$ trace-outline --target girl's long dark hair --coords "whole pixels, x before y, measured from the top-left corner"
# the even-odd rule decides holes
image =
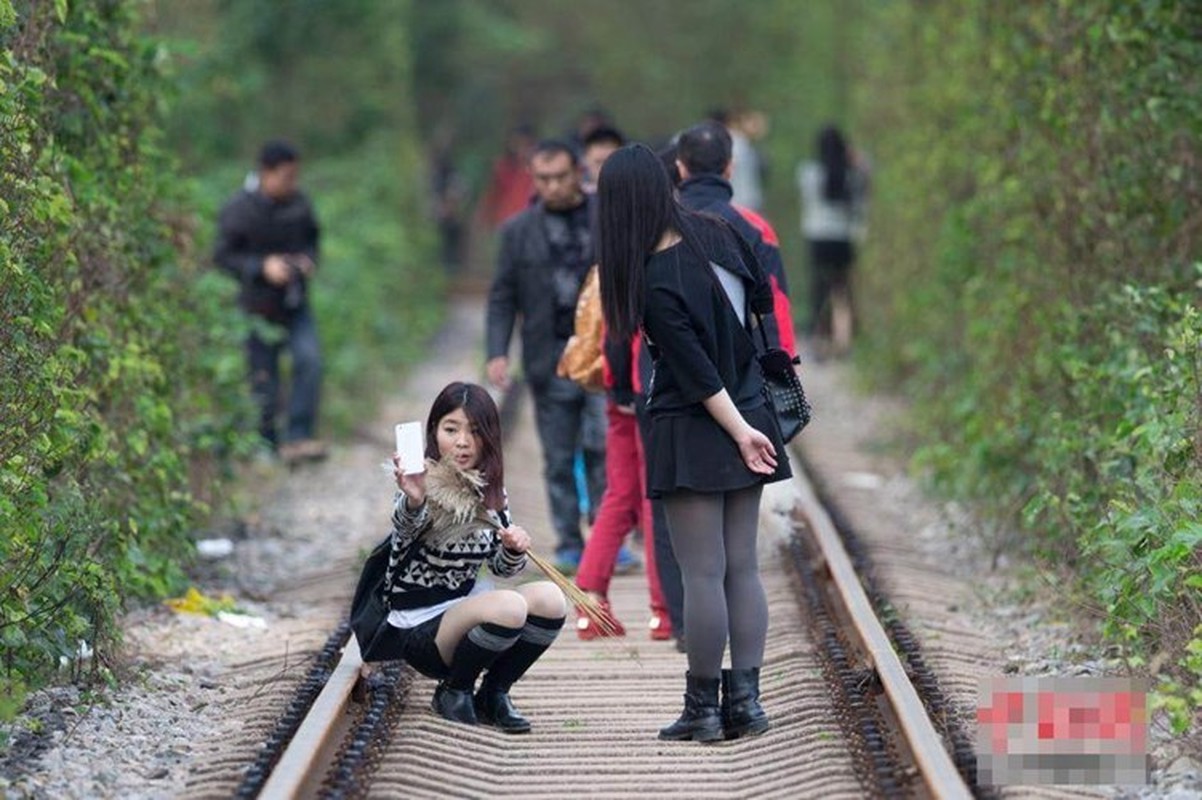
[[[505,507],[504,478],[501,428],[498,410],[494,401],[484,388],[475,384],[463,382],[453,382],[442,390],[432,404],[426,427],[426,458],[439,460],[441,455],[437,444],[437,426],[444,417],[458,409],[462,409],[481,440],[481,453],[477,468],[486,482],[483,492],[485,506],[494,511],[500,511]]]
[[[645,264],[663,235],[670,230],[685,233],[684,212],[675,199],[672,183],[659,157],[647,146],[637,143],[618,149],[605,161],[598,178],[598,260],[603,314],[611,336],[617,341],[627,341],[639,329],[643,317]]]
[[[847,202],[851,195],[848,181],[849,159],[846,141],[840,130],[835,125],[826,125],[819,133],[817,142],[818,154],[825,176],[825,181],[823,193],[827,200],[838,202]]]

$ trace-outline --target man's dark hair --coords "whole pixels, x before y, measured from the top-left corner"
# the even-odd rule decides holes
[[[282,140],[272,140],[267,142],[261,147],[258,160],[260,166],[267,169],[273,169],[283,164],[297,162],[300,158],[299,151],[289,142]]]
[[[710,110],[706,115],[707,119],[723,125],[729,125],[731,118],[731,114],[729,110],[723,107],[717,107]]]
[[[561,153],[567,154],[573,167],[578,166],[579,162],[579,157],[577,152],[570,144],[563,140],[559,139],[545,139],[538,142],[531,153],[531,158],[538,157],[548,157],[557,155]]]
[[[732,155],[732,142],[728,131],[723,125],[710,121],[690,127],[681,134],[677,142],[678,157],[692,176],[711,174],[721,174],[730,162]]]
[[[586,149],[597,144],[612,144],[619,148],[626,144],[626,140],[622,133],[614,127],[602,125],[592,130],[583,140],[582,145],[582,149]]]
[[[678,149],[677,144],[673,142],[660,149],[656,153],[668,174],[671,181],[674,187],[678,187],[682,180],[676,161],[678,157]]]

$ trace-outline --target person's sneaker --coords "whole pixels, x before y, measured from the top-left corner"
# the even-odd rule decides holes
[[[665,612],[653,610],[649,622],[650,639],[660,641],[671,639],[673,635],[671,623],[669,618]]]
[[[555,565],[558,570],[566,575],[573,575],[578,570],[582,556],[582,548],[565,547],[556,549]]]
[[[597,601],[607,617],[610,624],[613,629],[612,633],[605,632],[577,607],[577,619],[576,627],[578,638],[584,641],[590,641],[597,638],[609,636],[620,637],[625,636],[626,630],[613,614],[611,606],[607,599],[601,598]]]
[[[618,551],[615,562],[614,573],[620,575],[630,574],[635,572],[640,568],[641,564],[637,558],[624,543]]]

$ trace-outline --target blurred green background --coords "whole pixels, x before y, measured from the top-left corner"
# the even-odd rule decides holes
[[[4,378],[8,426],[0,426],[0,563],[7,694],[49,678],[80,637],[103,643],[126,596],[156,596],[178,587],[189,535],[250,447],[230,286],[207,267],[216,209],[239,185],[264,137],[287,136],[304,152],[305,178],[327,235],[315,302],[328,365],[326,432],[342,437],[366,420],[439,323],[449,281],[437,251],[430,169],[436,150],[448,155],[462,181],[475,285],[490,273],[488,231],[470,221],[490,167],[512,125],[530,122],[543,136],[569,133],[582,111],[601,106],[629,136],[656,144],[716,108],[761,112],[769,124],[757,145],[766,164],[766,213],[780,232],[796,310],[805,309],[806,273],[793,173],[823,122],[839,123],[874,166],[867,238],[854,270],[860,324],[853,361],[862,388],[903,394],[910,407],[897,445],[934,492],[970,503],[993,552],[1031,556],[1065,588],[1065,604],[1091,616],[1134,665],[1155,663],[1159,701],[1182,732],[1202,703],[1202,360],[1198,306],[1202,189],[1202,5],[1184,0],[753,0],[619,0],[590,4],[527,0],[0,0],[5,58],[3,228]],[[85,575],[62,567],[87,553]]]

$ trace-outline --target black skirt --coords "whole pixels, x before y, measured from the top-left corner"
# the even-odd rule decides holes
[[[764,404],[759,407],[741,412],[750,425],[766,435],[773,443],[777,460],[776,472],[768,476],[757,474],[747,468],[735,442],[701,406],[698,412],[650,417],[650,438],[646,445],[648,496],[656,499],[680,490],[710,493],[731,491],[787,479],[792,476],[785,444],[782,439],[771,406]]]

